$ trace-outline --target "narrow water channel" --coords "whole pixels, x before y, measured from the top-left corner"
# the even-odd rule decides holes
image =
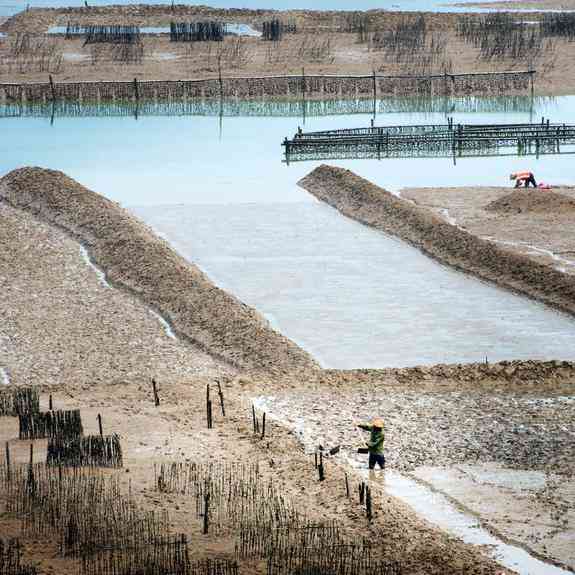
[[[443,362],[490,361],[515,358],[575,358],[575,322],[568,317],[444,267],[397,240],[350,221],[297,187],[297,181],[318,164],[313,162],[287,166],[282,161],[280,142],[305,120],[299,117],[179,117],[57,118],[53,125],[46,118],[13,118],[0,120],[4,143],[0,144],[0,175],[20,165],[37,165],[62,170],[92,189],[126,206],[168,240],[182,255],[203,268],[212,280],[264,314],[272,325],[315,355],[324,366],[343,368],[399,366]],[[507,173],[529,166],[544,182],[563,183],[575,181],[572,156],[549,156],[542,158],[482,158],[461,160],[455,167],[450,159],[333,161],[395,192],[404,186],[465,185],[508,185]],[[369,125],[370,114],[306,117],[306,130]],[[376,119],[377,125],[445,121],[444,113],[381,113]],[[455,122],[529,121],[530,113],[455,113]],[[575,108],[575,98],[562,98],[540,107],[534,112],[560,122]]]

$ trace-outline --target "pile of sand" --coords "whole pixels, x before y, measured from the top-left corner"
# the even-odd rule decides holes
[[[555,192],[534,188],[536,189],[518,189],[488,204],[485,208],[486,211],[503,214],[532,213],[555,213],[571,211],[575,210],[575,200],[561,194]]]

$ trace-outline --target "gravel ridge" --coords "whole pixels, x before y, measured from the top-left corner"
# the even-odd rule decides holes
[[[131,292],[165,317],[178,335],[190,341],[213,356],[237,368],[257,372],[283,373],[320,368],[312,357],[286,337],[271,329],[264,318],[254,310],[212,283],[202,271],[182,258],[163,240],[117,204],[89,190],[61,172],[32,167],[13,170],[0,180],[0,199],[17,208],[30,212],[40,219],[62,228],[85,246],[96,264],[105,272],[110,282]]]
[[[575,316],[575,278],[519,254],[513,253],[447,222],[428,210],[406,201],[348,170],[322,164],[297,183],[318,199],[334,207],[344,215],[406,241],[440,262],[546,304]]]

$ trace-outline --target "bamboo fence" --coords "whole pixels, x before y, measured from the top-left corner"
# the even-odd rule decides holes
[[[463,74],[443,74],[423,76],[387,76],[375,74],[355,76],[317,75],[298,75],[242,78],[237,77],[223,78],[220,73],[218,78],[191,80],[153,81],[128,81],[74,82],[56,83],[51,76],[48,82],[38,83],[0,83],[0,105],[60,102],[91,103],[146,102],[188,102],[197,100],[266,99],[284,98],[297,100],[318,98],[337,99],[369,99],[375,106],[378,99],[387,96],[403,97],[408,96],[432,97],[439,96],[497,95],[520,92],[533,92],[534,70],[507,72]]]

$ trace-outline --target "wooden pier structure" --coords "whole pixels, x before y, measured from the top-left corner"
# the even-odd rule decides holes
[[[453,158],[504,155],[537,155],[571,153],[575,152],[575,125],[553,123],[544,119],[539,123],[505,124],[454,124],[451,118],[446,124],[403,125],[334,130],[303,133],[300,128],[291,140],[286,138],[283,143],[286,162],[314,160],[372,158],[376,159],[395,158],[449,157]]]

